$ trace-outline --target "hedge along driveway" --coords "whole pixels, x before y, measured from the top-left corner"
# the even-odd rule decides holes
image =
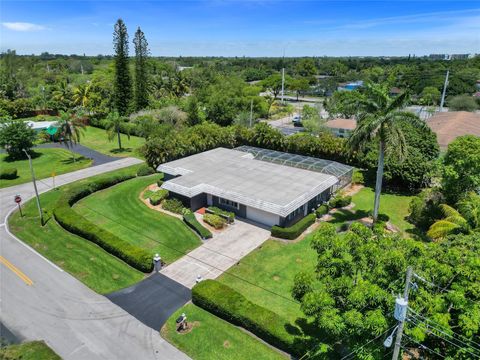
[[[50,191],[40,195],[42,206],[47,213],[46,219],[48,220],[44,227],[40,227],[35,198],[29,201],[23,206],[24,218],[17,211],[12,215],[9,221],[10,230],[18,237],[59,266],[74,276],[96,292],[104,294],[127,287],[141,280],[145,275],[136,270],[90,241],[68,232],[61,227],[55,220],[52,215],[53,208],[62,194],[70,189],[72,185],[81,183],[85,184],[94,179],[105,176],[102,174],[64,186],[56,190]],[[136,166],[110,172],[120,174],[136,171],[137,166]]]
[[[149,185],[155,183],[160,175],[145,176],[129,180],[104,190],[95,193],[81,200],[73,206],[73,210],[97,225],[131,244],[148,250],[153,254],[158,253],[167,264],[181,257],[186,253],[200,245],[201,241],[185,223],[178,219],[149,208],[140,200],[140,193]]]

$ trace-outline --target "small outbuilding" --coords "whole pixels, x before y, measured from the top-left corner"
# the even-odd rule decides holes
[[[159,165],[157,170],[165,174],[165,181],[161,187],[169,191],[171,195],[179,199],[193,211],[206,206],[216,206],[233,212],[238,216],[269,226],[290,226],[328,200],[335,191],[351,182],[353,168],[337,162],[299,155],[246,146],[234,149],[218,148]]]

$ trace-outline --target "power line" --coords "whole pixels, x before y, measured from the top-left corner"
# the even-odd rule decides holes
[[[405,337],[409,339],[411,341],[417,344],[417,346],[418,344],[420,349],[426,349],[439,356],[442,358],[444,358],[446,357],[436,351],[419,342],[415,340],[409,336],[405,334]]]
[[[372,339],[360,347],[356,349],[350,353],[341,358],[340,360],[345,360],[359,351],[364,348],[368,345],[374,341],[378,339],[387,333],[391,330],[398,325],[394,325],[388,329],[387,330],[376,337]]]
[[[476,353],[469,350],[473,348],[470,345],[466,344],[459,340],[454,338],[453,339],[461,342],[463,346],[453,342],[446,338],[439,335],[432,331],[429,331],[429,334],[431,334],[434,336],[443,340],[460,349],[464,350],[470,354],[478,358],[480,358],[480,353]],[[422,325],[428,325],[423,322],[417,320],[413,320],[412,323],[417,326]],[[451,335],[446,334],[442,332],[442,333],[451,337]],[[425,329],[428,330],[428,329],[429,328]],[[467,347],[462,347],[465,346]]]
[[[443,329],[449,331],[445,328],[440,324],[435,322],[436,321],[431,320],[416,312],[412,309],[408,309],[413,312],[413,317],[417,318],[420,318],[416,320],[422,321],[422,320],[430,322],[436,325],[437,326],[435,326],[428,324],[426,325],[428,326],[435,329],[440,332],[444,333],[444,334],[453,338],[455,338],[454,336],[445,332],[437,328],[441,328],[443,327]],[[449,330],[454,334],[462,338],[466,341],[471,343],[475,345],[474,348],[476,348],[479,352],[480,350],[480,344],[462,335],[457,333],[452,330]],[[456,339],[459,341],[466,345],[468,345],[460,339]]]

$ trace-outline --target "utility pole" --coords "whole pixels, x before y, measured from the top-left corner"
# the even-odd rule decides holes
[[[42,211],[39,197],[38,190],[36,184],[36,182],[34,170],[33,168],[31,156],[29,154],[25,149],[22,149],[25,153],[27,156],[29,160],[29,162],[31,173],[34,189],[35,190],[37,206],[41,222],[41,226],[45,225],[44,224],[43,212]]]
[[[252,127],[253,115],[253,99],[251,99],[250,114],[250,128]]]
[[[281,102],[283,106],[284,103],[284,89],[285,73],[285,68],[282,68],[282,76],[281,93]]]
[[[448,69],[447,71],[444,84],[441,100],[440,107],[439,111],[442,112],[443,110],[444,103],[446,94],[446,89],[448,85],[449,71]]]
[[[397,360],[400,352],[403,333],[404,325],[406,318],[406,314],[408,307],[408,299],[411,282],[412,274],[413,274],[413,270],[411,266],[407,267],[406,280],[404,291],[403,299],[397,299],[396,306],[396,311],[399,301],[403,300],[402,304],[405,308],[405,312],[401,314],[397,319],[399,320],[398,330],[396,336],[395,345],[392,360]]]

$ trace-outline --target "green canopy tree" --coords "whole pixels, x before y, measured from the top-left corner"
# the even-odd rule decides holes
[[[123,116],[128,114],[132,94],[131,89],[131,80],[128,63],[129,61],[129,56],[128,35],[126,26],[122,19],[118,19],[114,27],[113,41],[115,53],[114,60],[115,67],[114,88],[114,99],[115,107],[119,114]]]
[[[347,141],[347,146],[353,152],[364,149],[368,143],[375,140],[378,144],[378,160],[374,202],[373,221],[377,220],[380,202],[380,197],[382,186],[385,154],[396,157],[403,161],[407,155],[407,149],[406,134],[402,131],[401,123],[405,121],[418,128],[425,129],[427,125],[413,113],[401,110],[406,106],[409,99],[408,94],[403,93],[393,99],[389,95],[389,90],[387,86],[376,84],[367,84],[363,92],[349,99],[345,103],[346,106],[354,106],[358,109],[356,114],[358,125]]]
[[[29,151],[33,146],[36,136],[35,132],[25,121],[14,121],[8,116],[0,125],[0,146],[5,149],[5,150],[11,159],[18,159],[26,157],[22,149]]]
[[[148,79],[147,62],[149,53],[148,44],[145,35],[142,30],[138,27],[133,41],[135,48],[135,107],[137,111],[146,108],[148,105],[148,86],[149,88]]]

